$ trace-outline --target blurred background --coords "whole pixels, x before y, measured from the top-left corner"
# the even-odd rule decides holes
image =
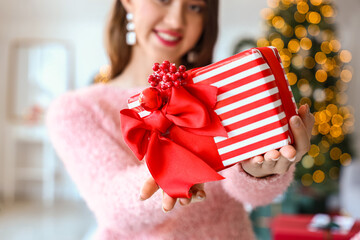
[[[85,205],[52,148],[47,135],[43,120],[47,107],[52,100],[67,91],[84,87],[96,82],[108,80],[108,61],[103,45],[104,27],[113,0],[51,0],[14,0],[10,1],[0,0],[0,239],[54,239],[69,240],[88,239],[96,225],[94,218]],[[298,214],[310,214],[323,213],[349,216],[360,219],[360,162],[356,157],[358,153],[360,130],[356,121],[360,108],[359,82],[360,50],[357,45],[360,39],[360,0],[257,0],[249,1],[227,0],[220,3],[220,33],[216,47],[214,62],[251,47],[272,45],[278,48],[291,86],[297,102],[301,104],[308,103],[316,118],[311,149],[297,167],[296,180],[285,194],[274,200],[273,204],[249,211],[258,239],[272,239],[272,222],[276,216],[286,213],[297,219]]]

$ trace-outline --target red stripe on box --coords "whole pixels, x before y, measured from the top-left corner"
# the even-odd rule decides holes
[[[218,115],[221,120],[229,119],[230,118],[240,114],[248,111],[276,101],[280,99],[280,95],[277,93],[270,96],[259,100],[230,111],[223,114]]]
[[[137,107],[133,108],[132,109],[138,113],[142,112],[143,111],[145,110],[140,106]]]
[[[227,126],[225,126],[226,131],[229,132],[239,128],[256,122],[269,117],[280,114],[282,112],[283,112],[282,106],[280,106],[275,108],[264,112],[251,117],[245,119],[229,125]]]
[[[220,142],[216,143],[218,148],[222,148],[238,142],[241,141],[248,139],[275,129],[281,127],[285,126],[287,124],[287,120],[288,119],[284,118],[280,120],[269,124],[244,133],[230,138]]]
[[[244,78],[237,81],[235,81],[219,88],[218,89],[218,95],[244,85],[268,76],[272,75],[272,73],[271,69],[267,69],[262,71]]]
[[[276,142],[278,142],[282,140],[286,140],[288,138],[288,134],[287,133],[283,133],[270,138],[269,138],[241,148],[235,150],[224,154],[221,154],[220,156],[223,161],[240,155],[257,149],[270,145]]]
[[[197,83],[199,83],[209,85],[215,83],[219,81],[240,73],[244,71],[248,70],[252,68],[266,63],[263,58],[259,58],[243,64],[239,66],[233,68],[229,70],[218,74],[209,78],[203,80]],[[196,77],[201,76],[203,73],[201,75],[197,75]]]
[[[265,91],[276,87],[276,82],[274,81],[272,81],[267,83],[251,89],[243,92],[241,92],[233,96],[220,101],[216,103],[215,109],[218,109],[225,106],[236,102],[241,100],[252,96]]]
[[[252,50],[250,49],[245,51],[244,51],[225,59],[207,66],[206,67],[198,68],[190,70],[193,75],[194,73],[194,76],[198,76],[202,74],[206,73],[229,63],[240,59],[252,54],[254,54]]]
[[[140,93],[137,94],[133,96],[128,99],[128,104],[129,104],[138,100],[139,98]]]

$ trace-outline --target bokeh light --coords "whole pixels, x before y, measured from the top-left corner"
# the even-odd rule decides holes
[[[325,177],[325,173],[321,170],[316,170],[313,175],[313,181],[317,183],[320,183],[324,181]]]

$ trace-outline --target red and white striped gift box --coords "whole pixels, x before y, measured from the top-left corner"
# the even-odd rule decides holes
[[[292,110],[293,114],[297,113],[297,108],[278,53],[276,48],[268,47],[266,51],[270,49],[276,62],[281,68],[282,79],[275,78],[274,71],[270,66],[274,66],[274,62],[270,63],[259,49],[255,48],[242,52],[231,57],[205,67],[195,69],[188,71],[192,78],[194,84],[209,84],[218,87],[217,103],[215,107],[215,111],[219,117],[228,134],[228,138],[220,137],[215,137],[214,140],[217,146],[220,157],[225,168],[238,162],[264,153],[270,150],[279,148],[292,143],[292,136],[289,130],[288,121],[291,117],[288,110]],[[128,105],[130,109],[134,109],[142,118],[147,116],[151,113],[144,110],[140,105],[138,99],[139,93],[128,100]],[[288,93],[282,94],[279,88],[279,81],[284,86]],[[284,108],[284,103],[287,103],[287,108]],[[282,97],[287,94],[288,98]]]

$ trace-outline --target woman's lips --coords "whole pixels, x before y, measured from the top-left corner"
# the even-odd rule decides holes
[[[156,30],[154,31],[157,37],[164,45],[169,46],[174,46],[178,44],[181,40],[182,39],[182,35],[178,33],[164,30]]]

